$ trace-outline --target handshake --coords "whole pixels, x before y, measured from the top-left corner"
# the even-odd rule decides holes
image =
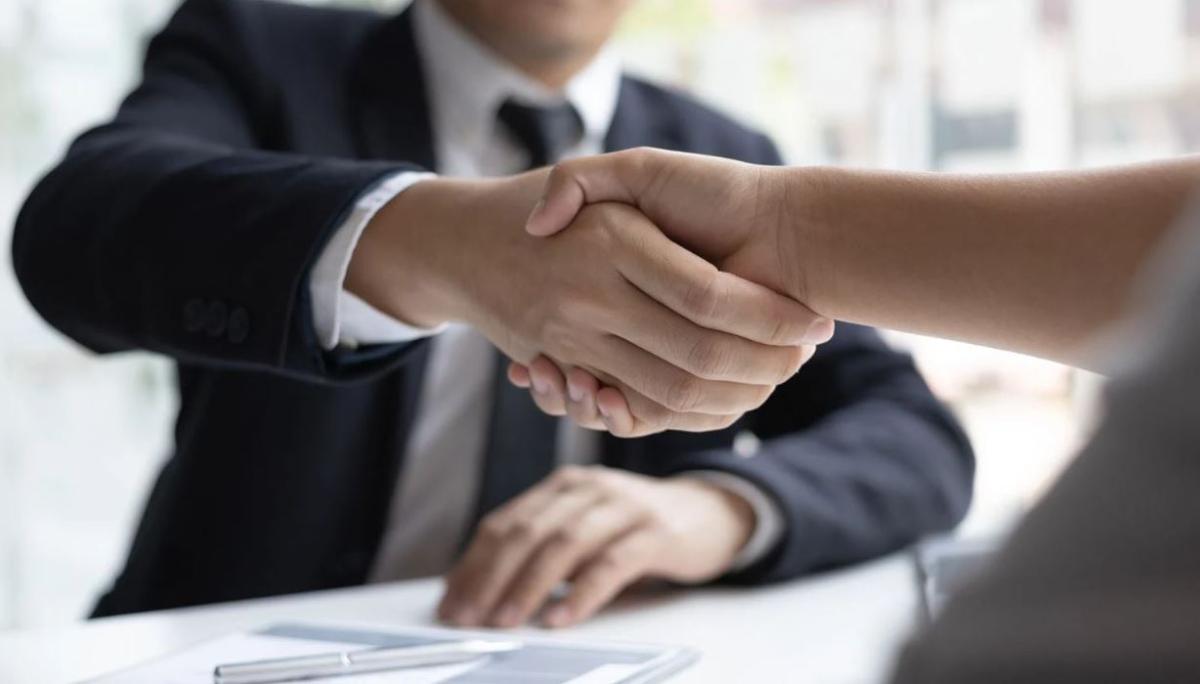
[[[434,179],[416,184],[382,209],[365,231],[347,275],[346,287],[387,314],[420,327],[460,321],[476,327],[512,360],[510,380],[531,390],[541,410],[627,438],[668,430],[703,431],[722,429],[765,402],[776,386],[790,378],[833,333],[833,322],[805,306],[809,270],[794,223],[798,220],[779,169],[651,149],[640,149],[564,162],[553,168],[501,179],[477,180]]]

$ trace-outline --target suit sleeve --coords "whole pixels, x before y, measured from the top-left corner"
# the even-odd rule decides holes
[[[351,378],[370,372],[403,357],[404,347],[369,348],[358,352],[324,352],[316,340],[306,284],[309,270],[326,241],[359,197],[388,175],[415,168],[401,164],[352,161],[269,151],[280,133],[272,120],[276,97],[270,82],[261,76],[233,17],[240,7],[226,0],[188,0],[148,48],[142,82],[123,104],[112,121],[82,134],[27,199],[14,230],[13,258],[18,278],[29,300],[48,322],[97,353],[142,348],[194,363],[267,370],[313,379]]]
[[[665,475],[704,469],[728,472],[750,482],[775,500],[787,524],[781,540],[764,558],[724,579],[734,583],[761,583],[789,579],[808,572],[858,562],[902,548],[926,534],[951,528],[963,518],[971,499],[975,459],[966,435],[945,406],[934,397],[908,355],[892,350],[873,329],[840,323],[836,334],[793,379],[781,386],[762,408],[748,415],[740,426],[760,439],[758,453],[748,458],[725,448],[656,450],[657,468]],[[755,149],[738,157],[773,165],[781,162],[778,152],[766,136],[757,136]]]
[[[800,574],[869,559],[902,548],[923,535],[953,527],[963,517],[970,501],[974,469],[973,453],[960,426],[927,387],[907,355],[892,350],[870,329],[843,324],[834,340],[822,347],[812,361],[793,379],[779,388],[765,406],[747,417],[745,426],[761,439],[759,451],[748,459],[723,449],[680,454],[670,460],[669,470],[682,471],[703,468],[726,471],[750,482],[775,499],[786,520],[786,531],[777,546],[757,563],[727,578],[734,583],[757,583],[789,579]]]

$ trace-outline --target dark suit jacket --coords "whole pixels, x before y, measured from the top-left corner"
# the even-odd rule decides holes
[[[37,310],[57,328],[95,352],[147,349],[176,359],[181,404],[175,430],[175,451],[161,471],[123,571],[96,611],[111,614],[344,586],[363,582],[379,547],[429,348],[425,342],[325,353],[315,339],[306,284],[312,262],[355,199],[387,173],[435,165],[425,91],[409,18],[245,0],[188,0],[149,47],[143,80],[110,122],[83,134],[29,196],[15,228],[13,255],[20,282]],[[907,356],[891,350],[869,329],[846,325],[801,373],[734,429],[704,435],[668,434],[633,441],[605,440],[605,464],[658,476],[696,469],[727,470],[755,483],[776,500],[788,520],[784,541],[763,560],[729,580],[747,582],[773,581],[882,554],[958,522],[969,502],[974,459],[961,429],[928,390]],[[626,77],[606,147],[656,146],[773,164],[781,160],[769,140],[676,93]],[[758,457],[736,457],[730,447],[737,430],[753,430],[763,441]]]

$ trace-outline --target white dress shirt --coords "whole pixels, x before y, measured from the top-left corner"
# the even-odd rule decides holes
[[[347,268],[362,231],[377,211],[398,194],[431,174],[406,172],[394,175],[363,196],[327,245],[309,277],[317,336],[325,348],[401,342],[434,337],[421,397],[390,512],[383,543],[370,575],[373,582],[441,574],[451,566],[471,525],[481,483],[491,405],[495,358],[490,343],[471,327],[455,324],[432,330],[413,328],[385,314],[343,289]],[[497,122],[496,113],[505,99],[514,98],[525,104],[545,106],[571,102],[583,121],[583,137],[565,156],[569,157],[600,153],[615,111],[621,78],[619,62],[606,50],[557,93],[519,73],[467,33],[432,0],[417,0],[412,8],[416,41],[425,74],[439,174],[457,177],[502,176],[522,171],[528,166],[528,155]],[[755,531],[734,565],[739,569],[764,556],[783,534],[783,518],[775,503],[750,482],[726,473],[707,471],[695,473],[748,500],[757,515]],[[588,464],[599,461],[599,435],[560,420],[556,452],[560,463]]]

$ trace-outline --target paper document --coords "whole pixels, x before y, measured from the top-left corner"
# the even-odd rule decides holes
[[[583,642],[546,638],[523,638],[524,648],[517,651],[493,655],[472,662],[432,667],[413,668],[319,680],[339,684],[378,684],[402,682],[406,684],[648,684],[661,681],[695,662],[697,653],[687,648],[615,643]],[[93,680],[98,684],[212,684],[214,668],[218,665],[276,658],[352,651],[381,647],[417,646],[472,638],[512,640],[511,636],[437,629],[400,629],[355,625],[280,624],[252,632],[225,636],[149,663]]]

